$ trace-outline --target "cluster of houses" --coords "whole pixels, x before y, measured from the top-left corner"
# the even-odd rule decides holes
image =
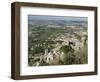
[[[44,52],[45,53],[39,56],[41,57],[38,56],[39,59],[40,57],[40,61],[35,64],[37,67],[41,62],[42,61],[43,61],[51,65],[55,65],[59,64],[60,59],[62,62],[64,58],[64,53],[59,51],[60,47],[64,45],[74,44],[70,46],[76,51],[79,51],[80,49],[80,48],[84,47],[84,41],[88,42],[87,41],[86,38],[88,37],[83,36],[87,34],[86,32],[79,32],[76,34],[79,34],[81,38],[81,40],[78,40],[75,36],[75,35],[66,34],[68,35],[66,36],[63,35],[55,39],[54,41],[59,40],[63,42],[60,44],[58,43],[56,47],[57,48],[55,48],[50,51],[47,50],[49,49],[45,49]]]

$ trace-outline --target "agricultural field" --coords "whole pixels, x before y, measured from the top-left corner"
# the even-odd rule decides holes
[[[88,30],[87,32],[88,26],[88,22],[86,17],[76,17],[52,16],[47,16],[29,15],[28,18],[28,66],[41,66],[58,65],[67,65],[87,64],[88,62]]]

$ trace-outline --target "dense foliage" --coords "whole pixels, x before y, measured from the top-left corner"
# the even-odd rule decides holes
[[[83,32],[87,32],[87,30],[85,26],[84,25],[79,27],[79,29],[74,29],[70,27],[68,27],[66,26],[66,22],[64,21],[63,25],[61,25],[63,21],[61,19],[59,22],[61,21],[61,24],[52,22],[53,21],[45,21],[41,23],[38,23],[41,21],[35,21],[35,24],[33,20],[33,23],[28,25],[28,65],[31,66],[37,66],[54,65],[62,65],[79,64],[84,64],[88,63],[87,61],[88,57],[87,50],[87,34],[84,35],[84,36],[77,33]],[[57,53],[59,55],[61,55],[63,52],[63,57],[58,59],[60,60],[59,61],[49,59],[48,61],[52,62],[50,63],[47,62],[47,58],[45,59],[44,60],[45,56],[44,58],[45,54],[45,50],[47,49],[49,54],[50,53],[52,52],[50,51],[53,51]],[[77,45],[75,44],[74,45],[66,44],[71,40],[69,39],[74,39],[72,38],[76,39],[76,41],[80,44],[84,44],[83,46],[79,46],[77,50],[76,51],[75,45],[77,48]],[[82,41],[82,37],[84,37],[85,38],[83,42]],[[72,40],[72,43],[75,43],[76,43],[76,42]],[[49,27],[48,25],[53,25]],[[53,63],[56,61],[58,63]],[[58,27],[55,26],[60,26]],[[81,28],[83,29],[80,29]]]

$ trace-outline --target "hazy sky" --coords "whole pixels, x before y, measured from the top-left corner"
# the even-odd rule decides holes
[[[78,17],[66,16],[53,16],[41,15],[28,15],[28,20],[64,20],[69,21],[67,20],[71,21],[69,20],[74,21],[87,21],[88,18],[86,17]]]

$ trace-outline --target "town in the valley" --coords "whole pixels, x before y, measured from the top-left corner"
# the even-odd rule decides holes
[[[72,65],[83,64],[87,64],[88,62],[88,51],[87,53],[88,47],[88,31],[87,33],[88,26],[87,21],[82,20],[80,21],[76,20],[72,21],[60,20],[32,20],[32,19],[27,22],[29,22],[28,27],[28,66],[43,66],[64,65]]]

